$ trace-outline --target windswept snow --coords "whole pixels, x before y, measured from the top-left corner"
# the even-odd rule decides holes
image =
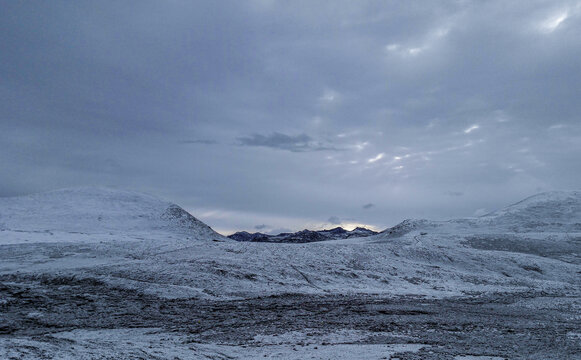
[[[581,192],[577,191],[555,191],[551,192],[547,192],[532,196],[522,201],[503,209],[481,217],[478,220],[490,226],[500,228],[507,228],[515,232],[523,232],[538,231],[547,232],[551,231],[562,232],[581,232]]]
[[[392,355],[403,352],[412,353],[429,346],[424,344],[356,344],[352,342],[359,337],[332,333],[325,337],[324,346],[307,340],[320,340],[310,338],[297,346],[295,339],[305,333],[283,334],[273,342],[254,341],[252,346],[239,346],[231,344],[206,344],[193,341],[189,336],[179,334],[169,338],[166,332],[158,328],[145,328],[141,329],[128,329],[78,330],[56,333],[42,340],[37,339],[17,338],[8,343],[0,337],[0,357],[4,359],[18,358],[24,354],[31,357],[51,354],[60,359],[93,359],[97,358],[116,359],[275,359],[301,360],[305,359],[364,360],[380,360]]]
[[[145,316],[140,327],[162,327],[166,330],[181,317],[185,319],[192,315],[184,312],[188,306],[201,307],[204,302],[223,302],[227,313],[234,318],[199,313],[191,320],[218,321],[214,326],[221,327],[226,321],[255,332],[265,349],[229,352],[215,344],[191,346],[199,350],[208,345],[213,351],[244,358],[271,355],[278,351],[285,357],[312,354],[284,344],[267,343],[272,337],[295,331],[291,322],[283,328],[257,325],[236,309],[252,299],[273,299],[269,306],[289,302],[278,311],[271,312],[259,301],[256,315],[276,324],[276,314],[293,317],[308,301],[318,303],[320,297],[340,297],[334,301],[320,303],[323,318],[331,316],[329,306],[348,308],[354,322],[344,322],[334,315],[328,319],[333,330],[364,330],[366,347],[353,347],[357,341],[351,338],[349,346],[313,353],[317,358],[360,351],[389,354],[388,348],[371,346],[369,332],[391,339],[376,344],[396,344],[394,331],[408,325],[389,326],[381,322],[374,331],[360,324],[355,314],[381,318],[386,305],[368,306],[353,307],[353,302],[362,299],[410,299],[402,313],[385,310],[393,324],[419,317],[430,323],[433,312],[425,313],[415,307],[420,298],[446,302],[451,297],[480,304],[510,295],[510,304],[498,311],[512,311],[525,319],[528,313],[518,310],[527,307],[541,311],[543,325],[564,327],[559,339],[567,352],[574,351],[575,338],[568,336],[579,323],[581,284],[581,192],[555,192],[540,194],[486,216],[446,221],[409,220],[373,236],[302,244],[238,242],[223,237],[176,205],[145,194],[100,188],[77,188],[0,200],[0,307],[6,313],[0,319],[1,344],[18,358],[34,358],[38,353],[18,353],[19,344],[35,343],[33,336],[98,327],[125,329],[138,314]],[[52,355],[75,353],[74,347],[63,340],[51,341],[43,350]],[[89,317],[91,304],[115,304],[126,301],[129,307],[115,310],[113,305],[94,307],[95,315],[103,317],[98,326]],[[463,306],[456,306],[451,321],[462,322]],[[436,323],[425,327],[442,336],[448,331]],[[80,302],[60,299],[63,291],[80,297]],[[92,351],[87,342],[78,343],[78,355]],[[476,356],[449,348],[447,354],[457,356]],[[407,341],[426,345],[413,327],[415,335]],[[563,313],[560,325],[549,323],[554,316]],[[204,337],[213,331],[203,326],[197,330]],[[189,350],[179,345],[177,358]],[[461,325],[467,335],[477,329]],[[23,297],[36,308],[25,309]],[[501,326],[498,322],[490,320],[490,327]],[[290,293],[299,300],[285,300]],[[132,314],[122,321],[123,316],[113,314]],[[151,341],[150,336],[134,335]],[[66,309],[76,303],[74,310]],[[487,356],[504,355],[498,352]]]
[[[137,232],[164,231],[183,233],[199,237],[220,237],[206,225],[176,205],[142,193],[93,187],[81,187],[54,191],[13,198],[0,198],[0,230],[5,230],[29,232],[56,232],[90,234],[97,234],[110,233],[121,234]]]

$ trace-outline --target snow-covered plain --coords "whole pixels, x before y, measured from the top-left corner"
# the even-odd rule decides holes
[[[353,335],[358,326],[339,329],[330,325],[328,332],[352,331],[345,341],[328,341],[324,332],[316,331],[305,342],[292,328],[262,327],[252,341],[209,341],[196,337],[190,346],[185,338],[192,335],[182,328],[171,332],[171,322],[158,321],[130,322],[131,318],[99,325],[62,315],[68,304],[64,299],[59,306],[46,304],[52,299],[68,292],[77,296],[96,297],[91,301],[99,303],[99,291],[114,289],[119,293],[118,301],[136,301],[145,306],[139,296],[147,297],[147,304],[239,304],[256,299],[298,297],[302,299],[370,299],[397,299],[398,303],[425,301],[427,307],[451,299],[505,299],[512,296],[507,308],[553,311],[571,325],[567,333],[573,333],[581,318],[581,192],[557,192],[543,193],[482,217],[445,221],[409,220],[372,237],[301,244],[237,242],[221,236],[178,206],[145,194],[101,188],[76,188],[0,200],[0,334],[0,358],[113,358],[111,349],[127,358],[294,358],[378,358],[417,356],[424,358],[470,358],[514,355],[514,349],[499,353],[479,354],[464,350],[450,350],[443,355],[442,344],[427,343],[420,337],[406,337],[398,344],[396,331],[389,331],[389,341],[370,341],[370,336],[385,333],[385,329],[366,330],[363,339]],[[569,355],[580,348],[579,338],[563,335],[565,350]],[[18,305],[24,300],[45,305],[34,311]],[[102,315],[96,307],[93,316],[122,316],[109,313]],[[271,343],[272,336],[287,340]],[[372,307],[375,315],[385,313]],[[121,338],[133,345],[122,345]],[[405,316],[415,315],[406,309]]]

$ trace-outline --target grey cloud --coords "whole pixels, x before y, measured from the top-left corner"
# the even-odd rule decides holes
[[[369,209],[373,208],[376,205],[372,203],[368,203],[362,206],[364,210],[365,208],[366,210]]]
[[[446,192],[446,195],[453,197],[460,197],[464,195],[464,192],[458,191],[450,191]]]
[[[194,140],[183,140],[178,142],[181,144],[197,144],[212,145],[217,144],[217,141],[213,140],[201,139],[198,139]]]
[[[238,140],[240,146],[253,146],[266,147],[276,149],[285,150],[293,152],[324,151],[322,150],[336,150],[335,148],[324,145],[305,134],[292,135],[288,135],[281,133],[275,132],[269,135],[253,134],[247,137],[239,137]]]
[[[340,218],[336,216],[332,216],[326,221],[328,222],[335,225],[340,225],[342,222]]]
[[[268,226],[264,224],[260,224],[262,225],[256,225],[253,227],[257,230],[262,230],[266,228],[268,228]]]
[[[496,209],[543,189],[574,189],[579,187],[581,147],[580,103],[577,99],[581,52],[581,12],[576,1],[431,1],[419,6],[409,2],[305,2],[298,6],[290,2],[186,2],[75,2],[56,0],[48,2],[5,2],[0,13],[0,54],[0,162],[4,170],[0,179],[0,195],[20,194],[76,185],[109,185],[151,192],[200,213],[212,213],[197,209],[223,209],[222,216],[204,218],[215,228],[250,227],[265,222],[294,231],[316,223],[322,214],[334,213],[383,228],[407,217],[441,219],[472,214],[476,208]],[[552,31],[542,28],[544,21],[565,12],[567,17]],[[366,201],[378,205],[369,212],[360,208]],[[465,194],[450,201],[459,188]],[[281,151],[249,151],[258,147]]]
[[[273,235],[277,235],[283,233],[290,233],[294,231],[288,228],[278,228],[267,232],[269,234]]]

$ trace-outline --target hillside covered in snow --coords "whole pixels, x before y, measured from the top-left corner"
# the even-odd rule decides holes
[[[192,317],[171,307],[190,302],[202,310],[203,304],[223,304],[281,299],[308,299],[309,304],[329,297],[380,297],[380,299],[423,299],[431,302],[529,294],[521,299],[534,298],[536,302],[524,306],[551,308],[558,297],[569,309],[581,309],[581,192],[546,192],[482,217],[437,222],[428,220],[407,220],[376,235],[309,243],[236,242],[217,233],[178,206],[148,195],[104,188],[77,188],[0,200],[0,306],[4,315],[0,318],[1,341],[7,351],[18,351],[18,341],[33,342],[29,337],[57,331],[103,328],[172,327],[160,320]],[[85,300],[76,305],[69,318],[47,299],[62,296],[61,290],[85,298],[93,312],[104,311],[100,321],[83,312]],[[105,304],[117,295],[120,302],[142,304],[136,308],[119,310],[133,316],[116,324],[106,307],[99,311],[101,301]],[[254,339],[264,345],[267,338],[257,338],[258,334],[280,333],[280,329],[255,328]],[[30,305],[40,301],[34,309],[22,310],[22,296],[30,296]],[[405,316],[422,314],[420,310],[405,310]],[[208,329],[196,328],[197,334],[210,334]],[[290,322],[285,331],[298,331]],[[362,305],[368,311],[381,308]],[[344,325],[355,332],[359,326]],[[143,318],[155,308],[151,318]],[[11,353],[0,351],[0,358]],[[239,355],[248,359],[256,355]],[[355,333],[346,335],[352,341]]]
[[[445,296],[474,291],[508,291],[530,287],[574,289],[578,284],[581,223],[581,196],[579,192],[554,192],[541,194],[483,217],[437,222],[425,220],[408,220],[375,236],[302,244],[261,244],[239,243],[223,237],[176,205],[144,194],[100,188],[79,188],[62,190],[22,197],[0,199],[0,222],[1,246],[12,248],[11,257],[3,259],[3,272],[74,271],[85,276],[143,286],[143,281],[148,283],[144,290],[160,288],[160,294],[171,297],[184,293],[205,297],[226,298],[293,292],[353,292]],[[21,256],[18,252],[28,248],[36,250]]]
[[[135,232],[164,231],[179,233],[195,234],[200,237],[220,236],[203,223],[177,205],[156,198],[146,194],[127,191],[93,187],[81,187],[48,192],[19,197],[5,198],[0,198],[0,230],[10,230],[28,232],[56,232],[94,234],[109,233],[131,233]]]

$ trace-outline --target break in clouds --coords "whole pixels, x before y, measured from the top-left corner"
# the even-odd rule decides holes
[[[120,3],[51,1],[47,2],[5,2],[1,16],[0,159],[4,169],[0,184],[1,197],[79,185],[104,185],[150,192],[178,203],[219,231],[251,230],[258,224],[295,230],[326,225],[330,213],[334,224],[369,225],[382,229],[409,217],[439,219],[484,213],[543,190],[579,188],[581,146],[580,106],[577,91],[581,78],[581,3],[574,1],[438,1],[420,4],[357,1],[288,3],[273,1],[223,2],[154,2]]]

